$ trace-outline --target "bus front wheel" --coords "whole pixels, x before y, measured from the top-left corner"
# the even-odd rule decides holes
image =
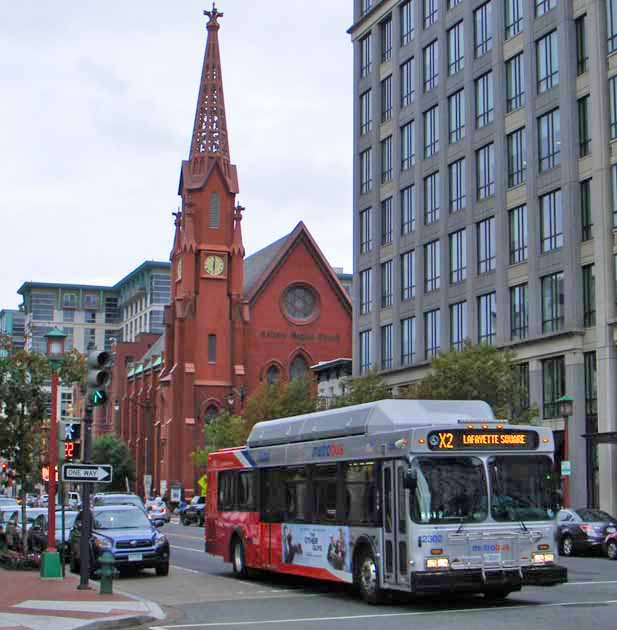
[[[245,563],[245,555],[243,543],[239,538],[236,538],[232,544],[232,564],[234,576],[238,578],[244,579],[248,577],[248,570]]]
[[[369,550],[365,550],[360,554],[356,572],[356,582],[361,595],[365,602],[374,605],[383,602],[383,592],[379,585],[378,568],[373,553]]]

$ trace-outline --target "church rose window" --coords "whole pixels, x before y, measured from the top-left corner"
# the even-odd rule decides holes
[[[283,296],[283,305],[285,313],[289,319],[299,322],[305,322],[313,319],[316,315],[318,298],[316,293],[311,287],[301,284],[296,284],[287,288]]]

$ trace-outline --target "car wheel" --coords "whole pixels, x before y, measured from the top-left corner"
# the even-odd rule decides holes
[[[359,560],[356,571],[356,583],[361,596],[367,604],[374,605],[382,603],[385,595],[379,585],[379,581],[378,568],[372,552],[367,549],[359,555]]]
[[[169,563],[168,563],[156,566],[155,570],[157,576],[167,576],[169,573]]]
[[[568,534],[562,538],[561,545],[561,555],[569,557],[573,555],[573,543],[572,539]]]
[[[612,540],[608,542],[607,547],[607,557],[611,560],[617,560],[617,542],[613,540]]]
[[[232,564],[234,576],[241,579],[244,579],[248,577],[248,570],[245,563],[245,555],[243,543],[237,537],[232,544]]]

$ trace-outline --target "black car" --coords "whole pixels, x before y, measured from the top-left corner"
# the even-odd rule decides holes
[[[68,542],[70,537],[70,533],[77,515],[77,511],[65,511],[64,516],[64,538],[62,534],[62,512],[56,512],[55,517],[55,540],[56,548],[60,553],[64,547],[64,554],[65,562],[69,557]],[[48,537],[48,514],[44,513],[39,515],[35,518],[31,527],[28,531],[29,547],[32,551],[40,553],[47,549]]]
[[[170,547],[167,539],[148,518],[142,508],[126,504],[94,507],[92,511],[93,529],[90,541],[91,573],[96,574],[100,567],[99,558],[105,551],[113,554],[115,567],[120,571],[132,569],[154,568],[159,576],[169,575]],[[79,512],[70,534],[70,561],[71,571],[79,573],[80,563],[80,543],[83,512]]]
[[[617,520],[606,512],[596,509],[583,508],[579,509],[561,509],[557,516],[557,540],[561,555],[570,556],[577,552],[592,551],[601,551],[607,536],[617,530]]]
[[[192,523],[197,523],[199,527],[204,525],[205,511],[205,496],[194,496],[186,509],[181,513],[180,518],[182,525],[189,525]]]

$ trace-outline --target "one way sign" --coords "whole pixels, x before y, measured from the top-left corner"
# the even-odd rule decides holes
[[[62,480],[68,482],[105,483],[110,483],[112,480],[112,465],[65,464],[62,468]]]

